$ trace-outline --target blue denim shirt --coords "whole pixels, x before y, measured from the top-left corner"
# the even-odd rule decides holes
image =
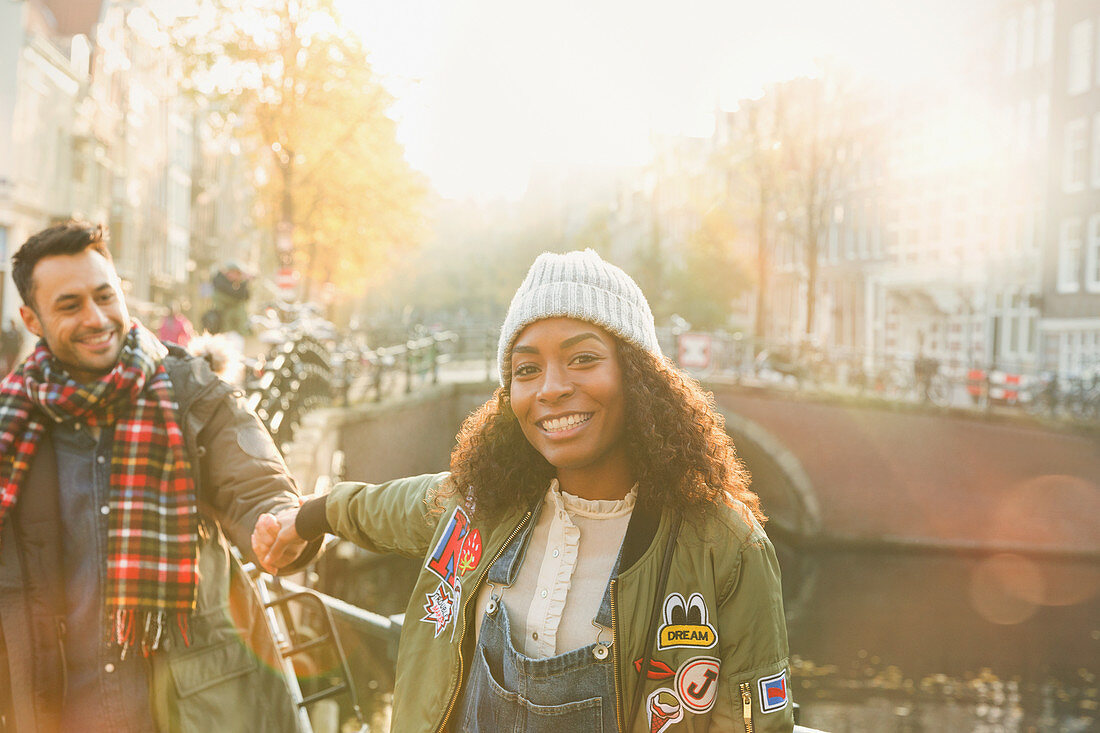
[[[66,624],[65,645],[67,686],[62,718],[62,731],[110,731],[114,733],[146,733],[154,728],[149,706],[146,664],[140,652],[128,654],[126,660],[119,659],[118,648],[109,645],[104,599],[109,510],[108,503],[110,475],[112,430],[102,430],[97,442],[85,425],[65,423],[54,426],[52,433],[57,458],[62,526],[62,551],[66,598]]]

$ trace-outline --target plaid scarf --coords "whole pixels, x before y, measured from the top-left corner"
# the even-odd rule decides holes
[[[167,349],[136,320],[126,336],[119,361],[110,372],[89,385],[78,384],[67,375],[41,340],[32,355],[0,384],[0,525],[15,503],[47,424],[80,421],[114,431],[110,476],[106,606],[110,642],[121,647],[122,656],[137,643],[146,655],[159,647],[165,625],[173,616],[187,642],[187,619],[195,607],[197,570],[197,499],[178,419],[179,407],[162,361]]]

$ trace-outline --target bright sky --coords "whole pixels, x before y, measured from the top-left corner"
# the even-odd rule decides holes
[[[709,134],[716,103],[730,109],[738,98],[756,95],[764,83],[812,71],[814,59],[829,55],[888,76],[907,75],[949,57],[943,13],[953,12],[946,0],[561,0],[549,4],[504,0],[336,0],[346,20],[364,39],[374,67],[398,101],[393,110],[410,163],[428,175],[437,191],[450,198],[520,197],[533,170],[558,166],[638,164],[648,159],[650,132]]]

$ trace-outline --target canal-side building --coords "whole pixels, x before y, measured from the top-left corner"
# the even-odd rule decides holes
[[[837,152],[832,178],[823,177],[817,201],[828,203],[815,225],[816,270],[811,273],[806,206],[790,197],[791,175],[807,175],[782,157],[783,131],[777,130],[774,209],[765,216],[767,286],[765,341],[809,344],[881,363],[927,355],[956,368],[1036,372],[1045,364],[1073,372],[1093,343],[1094,317],[1100,317],[1094,289],[1100,291],[1100,216],[1095,223],[1097,245],[1087,246],[1089,211],[1096,210],[1091,169],[1100,167],[1088,153],[1100,133],[1083,134],[1085,110],[1099,110],[1097,80],[1086,90],[1075,76],[1074,92],[1056,91],[1070,54],[1095,77],[1100,74],[1100,52],[1078,50],[1087,35],[1094,43],[1100,30],[1100,3],[1007,0],[975,4],[960,21],[967,28],[960,72],[944,79],[886,84],[846,79],[842,72],[828,68],[820,77],[773,84],[760,99],[742,101],[736,109],[719,115],[714,136],[716,175],[725,178],[730,196],[743,195],[759,184],[747,163],[757,142],[746,134],[746,118],[781,99],[786,122],[816,115],[815,134]],[[754,255],[761,230],[748,215],[733,246]],[[1076,23],[1091,23],[1090,35],[1077,28],[1076,41],[1057,42],[1072,31],[1067,8],[1074,6]],[[807,109],[808,100],[836,96],[839,89],[844,97],[819,109]],[[1072,180],[1063,181],[1063,161],[1073,162]],[[812,318],[808,289],[814,288]]]
[[[102,189],[84,180],[74,181],[74,171],[86,172],[94,151],[73,143],[81,134],[81,103],[89,78],[90,46],[87,34],[92,32],[94,17],[82,12],[72,16],[37,0],[0,4],[0,317],[5,323],[17,315],[19,300],[10,276],[10,256],[28,236],[57,220],[67,218],[74,209],[88,209],[101,199]]]
[[[29,0],[0,4],[0,319],[17,316],[18,299],[8,273],[11,254],[35,231],[73,216],[109,224],[114,256],[131,309],[151,323],[171,301],[188,298],[197,310],[210,272],[227,259],[256,263],[260,248],[252,218],[252,180],[247,158],[227,125],[211,123],[215,113],[202,100],[182,93],[182,63],[152,10],[144,4],[114,0]]]
[[[181,62],[149,8],[113,2],[109,2],[95,31],[95,61],[90,96],[105,119],[113,171],[111,206],[109,216],[116,265],[127,286],[131,305],[148,318],[153,317],[154,303],[166,303],[186,288],[189,270],[191,227],[191,188],[194,104],[183,95],[180,85]]]
[[[1053,29],[1051,62],[1046,74],[1043,100],[1050,108],[1042,113],[1048,120],[1050,165],[1045,179],[1047,204],[1044,225],[1044,256],[1040,299],[1042,311],[1041,330],[1043,367],[1067,375],[1082,375],[1100,369],[1100,35],[1100,4],[1097,0],[1047,1],[1039,3],[1039,13]],[[1025,3],[1020,10],[1022,18],[1034,3]]]

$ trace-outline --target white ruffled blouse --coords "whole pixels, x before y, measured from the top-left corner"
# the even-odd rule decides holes
[[[585,646],[597,640],[610,642],[610,629],[602,629],[594,623],[636,501],[636,486],[622,500],[587,500],[562,491],[556,479],[551,482],[536,524],[532,529],[526,554],[514,583],[506,589],[495,588],[508,611],[515,648],[530,658],[544,658]],[[488,600],[493,590],[486,582],[477,597],[476,626],[478,636]]]

